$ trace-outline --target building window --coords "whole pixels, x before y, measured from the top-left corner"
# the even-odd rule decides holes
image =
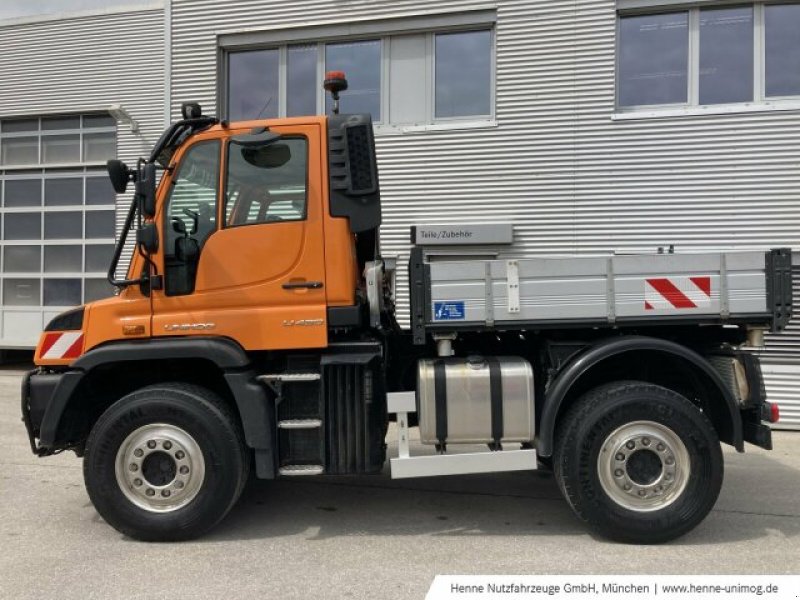
[[[113,290],[104,278],[114,251],[116,196],[104,168],[106,160],[116,156],[116,125],[114,119],[105,114],[50,117],[0,120],[0,278],[2,293],[2,339],[11,340],[15,337],[14,321],[25,318],[32,308],[39,311],[37,333],[54,312],[112,294]]]
[[[381,40],[366,40],[354,42],[325,44],[325,71],[335,70],[346,72],[348,79],[348,89],[341,93],[341,111],[345,113],[370,113],[374,121],[381,122],[381,79],[382,75],[381,60]],[[326,114],[332,110],[332,101],[330,95],[326,95]]]
[[[752,6],[742,8],[717,8],[700,11],[699,86],[699,103],[704,105],[753,101],[754,45],[754,20]]]
[[[312,115],[331,111],[331,101],[320,87],[325,71],[340,70],[347,74],[349,86],[341,95],[341,111],[347,113],[369,112],[377,124],[386,125],[430,124],[455,120],[488,120],[494,115],[494,29],[484,27],[478,29],[433,31],[337,41],[281,45],[226,53],[223,103],[229,120]]]
[[[467,117],[491,114],[491,31],[477,31],[440,34],[435,34],[435,117],[440,118]]]
[[[800,37],[796,33],[800,27],[800,4],[769,4],[757,3],[752,5],[694,8],[668,13],[620,15],[618,22],[617,104],[622,109],[661,106],[701,106],[760,102],[800,95]]]
[[[278,98],[279,54],[278,50],[260,50],[258,51],[233,53],[229,56],[228,73],[228,118],[232,120],[240,120],[264,118],[273,118],[278,116]]]
[[[319,82],[317,75],[317,58],[318,52],[315,44],[288,46],[287,51],[287,92],[286,115],[290,117],[312,115],[317,112],[317,89]]]
[[[680,103],[687,102],[688,12],[663,15],[648,15],[623,18],[620,22],[620,57],[619,62],[620,92],[620,105],[625,106]]]
[[[765,88],[766,95],[772,97],[793,96],[800,95],[800,28],[800,4],[782,4],[764,6],[765,60]]]

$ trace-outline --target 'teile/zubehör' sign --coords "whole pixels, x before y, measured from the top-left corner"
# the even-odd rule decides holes
[[[513,225],[509,223],[499,223],[497,224],[433,225],[420,225],[412,227],[412,243],[423,246],[435,245],[439,246],[446,245],[507,245],[513,243]]]

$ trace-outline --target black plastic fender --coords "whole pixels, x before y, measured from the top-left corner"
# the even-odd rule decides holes
[[[732,438],[729,442],[740,452],[744,451],[743,429],[741,415],[735,399],[718,373],[705,358],[693,350],[671,341],[643,336],[624,336],[604,341],[587,349],[562,368],[549,387],[545,395],[539,427],[537,449],[539,455],[545,457],[552,456],[556,421],[563,402],[573,385],[593,367],[604,360],[623,353],[634,351],[655,351],[674,356],[690,363],[701,371],[716,385],[727,406],[731,424]]]
[[[61,419],[81,380],[93,369],[102,365],[148,360],[203,359],[214,363],[222,372],[236,402],[241,419],[247,445],[253,448],[271,451],[273,447],[275,422],[273,401],[269,399],[265,388],[255,382],[255,373],[250,370],[250,359],[242,347],[232,340],[225,338],[197,337],[168,338],[108,343],[91,350],[75,361],[68,371],[64,372],[55,388],[42,420],[39,446],[44,450],[53,449]]]
[[[224,370],[249,367],[250,360],[243,348],[230,338],[198,337],[168,337],[134,341],[112,342],[97,347],[82,355],[70,368],[88,371],[102,364],[144,360],[154,360],[200,358],[209,360]]]

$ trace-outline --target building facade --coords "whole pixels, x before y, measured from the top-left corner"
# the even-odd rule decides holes
[[[342,99],[343,111],[371,111],[375,120],[384,217],[382,251],[407,261],[410,225],[461,222],[514,222],[517,253],[570,255],[651,252],[674,245],[675,252],[800,247],[800,36],[800,3],[650,0],[311,0],[173,0],[111,34],[105,24],[96,35],[115,38],[113,52],[137,54],[150,67],[129,71],[113,83],[95,75],[82,103],[97,108],[113,103],[127,106],[142,126],[162,127],[165,107],[177,119],[182,101],[200,101],[206,113],[228,118],[289,116],[328,109],[320,84],[326,69],[346,70],[351,86]],[[769,396],[780,401],[787,423],[800,427],[800,329],[794,328],[770,339],[763,356]],[[41,94],[41,107],[29,110],[31,92],[20,91],[20,100],[2,98],[0,117],[57,113],[66,110],[58,94]],[[118,154],[125,159],[141,139],[117,125]],[[401,265],[398,284],[401,321],[407,320],[407,281]],[[81,60],[66,52],[64,61]]]
[[[115,197],[105,170],[106,159],[118,157],[132,163],[150,147],[165,125],[165,23],[163,6],[151,2],[141,7],[30,17],[0,22],[0,187],[0,245],[3,251],[0,266],[0,348],[32,348],[42,328],[52,317],[70,307],[114,293],[105,279],[117,231],[131,197]],[[139,126],[119,122],[109,111],[114,106]]]

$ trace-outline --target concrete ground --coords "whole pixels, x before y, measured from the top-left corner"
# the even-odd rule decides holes
[[[32,456],[20,417],[19,389],[21,371],[0,370],[0,438],[5,446],[0,458],[0,598],[26,599],[157,598],[423,598],[435,574],[716,574],[800,574],[800,433],[776,432],[774,452],[751,448],[742,456],[726,449],[726,477],[721,496],[710,516],[694,531],[669,545],[652,547],[619,545],[594,537],[574,518],[548,473],[468,476],[392,482],[388,477],[284,480],[251,483],[239,504],[219,527],[200,541],[177,544],[146,544],[127,539],[105,524],[91,505],[83,486],[81,463],[72,453],[41,459]]]

